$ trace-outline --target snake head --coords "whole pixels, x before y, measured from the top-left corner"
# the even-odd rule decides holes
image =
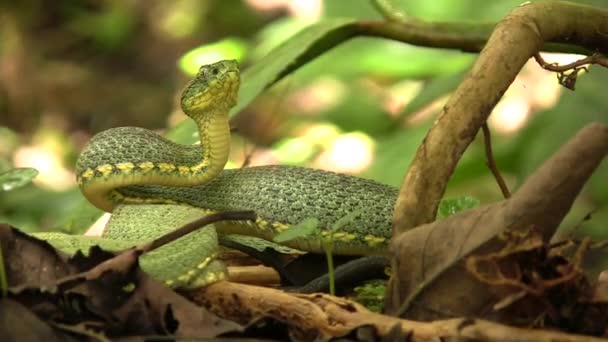
[[[223,60],[218,62],[201,66],[196,76],[186,87],[182,94],[181,101],[181,105],[184,112],[196,120],[193,116],[211,112],[227,113],[229,109],[235,105],[237,101],[237,97],[240,81],[238,64],[236,60]]]

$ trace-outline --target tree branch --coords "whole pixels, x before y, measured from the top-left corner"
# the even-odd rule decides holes
[[[395,318],[371,312],[355,302],[322,294],[301,295],[285,293],[281,290],[220,281],[190,294],[197,303],[206,307],[211,311],[222,317],[247,325],[265,318],[272,318],[285,324],[289,327],[292,334],[304,340],[321,339],[344,336],[357,330],[372,327],[372,336],[379,336],[381,340],[405,340],[414,342],[452,340],[461,340],[536,342],[562,341],[567,342],[601,342],[606,340],[589,336],[575,335],[552,331],[515,328],[482,320],[463,318],[429,322],[420,322]]]
[[[417,226],[434,220],[438,204],[445,190],[446,185],[459,159],[489,115],[491,111],[528,59],[541,49],[544,41],[565,41],[576,42],[586,47],[592,44],[596,46],[608,46],[608,35],[600,33],[608,31],[608,11],[591,7],[562,2],[539,2],[520,6],[498,24],[467,78],[462,82],[443,109],[441,114],[420,146],[404,180],[395,210],[394,223],[397,234]]]
[[[460,158],[488,117],[492,110],[528,59],[542,49],[543,42],[550,41],[575,43],[588,48],[608,46],[608,14],[607,10],[563,2],[536,2],[523,5],[515,9],[497,25],[469,74],[450,98],[418,149],[403,182],[394,212],[391,252],[399,254],[399,248],[396,237],[413,228],[434,220],[439,202],[443,195],[449,180]],[[394,276],[389,283],[388,296],[392,300],[386,309],[396,313],[407,291],[399,279],[400,272],[408,272],[400,268],[399,255],[393,261]]]

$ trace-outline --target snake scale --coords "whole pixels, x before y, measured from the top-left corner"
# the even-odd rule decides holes
[[[136,127],[123,127],[106,130],[95,135],[81,152],[76,165],[77,180],[83,194],[94,205],[113,214],[101,239],[55,233],[37,234],[64,252],[86,251],[92,244],[111,250],[121,250],[154,238],[208,213],[230,210],[254,210],[258,219],[253,222],[231,222],[215,223],[215,229],[201,229],[142,256],[140,262],[142,269],[157,279],[174,288],[191,288],[203,286],[226,277],[226,268],[217,258],[218,234],[240,234],[270,240],[279,233],[308,218],[316,218],[322,230],[320,235],[302,237],[287,243],[288,247],[311,252],[322,252],[321,238],[337,220],[357,210],[361,213],[333,234],[334,254],[359,255],[380,254],[384,252],[391,234],[392,212],[397,195],[397,189],[377,182],[352,176],[307,168],[288,166],[267,166],[222,170],[228,158],[230,140],[229,111],[236,103],[240,80],[238,65],[233,59],[202,66],[196,76],[186,87],[181,96],[181,108],[198,125],[200,144],[190,145],[176,144],[151,131]]]

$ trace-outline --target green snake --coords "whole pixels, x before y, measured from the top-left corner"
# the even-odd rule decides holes
[[[215,229],[201,229],[142,256],[140,262],[141,268],[155,278],[174,288],[193,288],[203,286],[227,277],[226,267],[218,258],[218,234],[239,234],[270,240],[279,233],[308,218],[317,218],[322,233],[298,238],[285,244],[289,247],[310,252],[322,252],[322,238],[332,233],[334,254],[363,255],[384,253],[391,234],[392,213],[398,189],[373,181],[337,173],[293,166],[267,166],[223,170],[228,157],[230,142],[229,111],[236,104],[240,80],[238,64],[233,59],[219,62],[202,66],[196,76],[186,87],[181,96],[181,108],[198,126],[200,144],[186,145],[174,143],[151,131],[136,127],[123,127],[106,130],[95,135],[81,152],[76,165],[77,181],[84,196],[97,207],[112,213],[103,236],[98,238],[49,233],[38,235],[65,252],[87,251],[93,244],[109,250],[120,250],[150,240],[208,213],[232,210],[253,210],[258,218],[253,222],[231,222],[215,223]],[[336,221],[355,211],[361,213],[336,231],[328,231]]]

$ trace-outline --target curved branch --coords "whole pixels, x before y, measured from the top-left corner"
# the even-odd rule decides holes
[[[399,253],[395,238],[414,227],[433,221],[435,217],[438,205],[458,161],[479,130],[486,121],[492,110],[528,59],[538,52],[546,41],[577,43],[586,48],[608,46],[608,11],[601,9],[564,2],[537,2],[523,5],[515,9],[498,24],[469,74],[450,98],[420,146],[404,180],[395,208],[393,221],[394,225],[392,252]],[[389,298],[392,298],[392,304],[398,303],[404,292],[400,284],[398,270],[389,285]],[[398,259],[392,263],[395,271],[399,269]]]
[[[478,52],[482,49],[496,24],[492,23],[436,22],[427,22],[408,17],[401,22],[393,22],[377,20],[347,20],[341,19],[327,20],[310,26],[274,49],[242,73],[243,84],[240,91],[238,104],[231,111],[231,117],[241,112],[257,96],[264,90],[269,88],[288,75],[335,47],[353,38],[360,37],[373,37],[393,40],[417,46],[460,50],[468,52]],[[541,50],[549,52],[576,53],[590,55],[597,51],[602,52],[608,52],[608,44],[598,45],[598,49],[590,49],[573,37],[571,40],[550,40],[543,44]],[[186,120],[183,125],[189,126],[194,131],[194,124]]]
[[[519,6],[498,24],[467,78],[460,85],[444,107],[440,115],[420,146],[404,180],[395,210],[394,225],[397,234],[417,226],[434,220],[438,203],[442,196],[448,181],[459,159],[486,120],[492,110],[528,59],[541,49],[544,41],[564,41],[577,42],[588,49],[594,46],[608,46],[608,35],[601,32],[608,32],[608,11],[591,7],[562,2],[540,2]]]

